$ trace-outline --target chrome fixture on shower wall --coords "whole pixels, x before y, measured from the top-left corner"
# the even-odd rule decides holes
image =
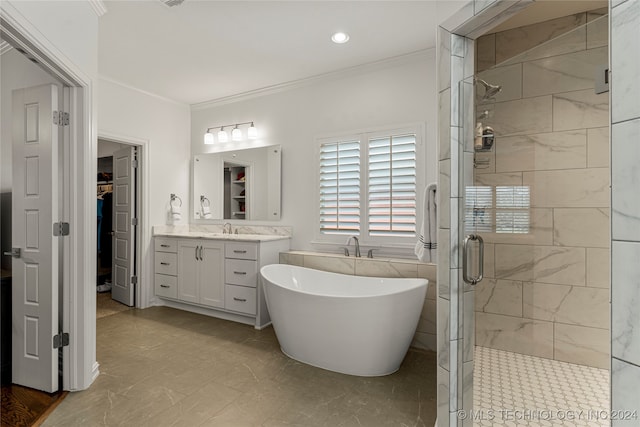
[[[482,101],[488,100],[495,97],[502,90],[502,86],[500,85],[492,85],[481,79],[476,77],[475,81],[481,84],[482,84],[485,89],[485,92],[481,100]]]
[[[231,139],[234,141],[242,141],[242,132],[239,126],[246,125],[250,125],[247,130],[247,139],[256,139],[258,136],[257,129],[254,125],[254,122],[250,122],[245,122],[218,126],[208,127],[204,137],[204,144],[209,145],[214,143],[214,136],[211,130],[216,129],[220,129],[217,133],[218,142],[224,143],[229,141],[228,133],[223,129],[226,128],[233,127],[231,134]]]

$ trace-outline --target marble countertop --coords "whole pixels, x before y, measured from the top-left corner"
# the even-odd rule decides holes
[[[171,237],[194,238],[199,238],[217,240],[255,242],[261,242],[281,240],[290,239],[291,236],[259,234],[228,234],[199,231],[165,231],[163,232],[158,232],[154,233],[154,236],[159,237]]]

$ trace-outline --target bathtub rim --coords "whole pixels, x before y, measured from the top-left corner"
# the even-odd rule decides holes
[[[358,299],[377,298],[395,295],[400,295],[417,290],[423,286],[425,287],[425,295],[427,291],[430,281],[424,278],[381,277],[375,276],[363,276],[325,271],[307,267],[297,266],[286,264],[268,264],[259,269],[261,280],[265,280],[272,284],[288,291],[316,297],[320,297],[342,299],[350,299],[354,298]],[[345,277],[361,281],[368,280],[387,280],[409,282],[417,282],[396,292],[379,293],[371,295],[338,295],[326,293],[311,292],[283,285],[266,277],[263,270],[270,268],[268,267],[277,268],[272,266],[280,266],[280,268],[285,268],[293,270],[305,270],[314,271],[324,275]]]

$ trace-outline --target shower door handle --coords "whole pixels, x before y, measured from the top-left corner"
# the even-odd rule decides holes
[[[465,237],[463,245],[463,255],[462,266],[463,280],[470,285],[475,285],[480,282],[483,278],[484,250],[484,243],[482,237],[478,235],[470,234]],[[469,263],[469,255],[468,253],[471,247],[470,242],[474,241],[478,241],[478,275],[474,277],[468,275]]]

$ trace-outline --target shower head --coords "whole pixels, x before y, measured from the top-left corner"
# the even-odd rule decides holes
[[[483,80],[478,78],[476,78],[476,82],[478,82],[484,86],[485,90],[485,92],[483,96],[482,95],[482,100],[487,100],[492,98],[496,95],[502,90],[502,86],[498,85],[494,85],[490,84]]]

